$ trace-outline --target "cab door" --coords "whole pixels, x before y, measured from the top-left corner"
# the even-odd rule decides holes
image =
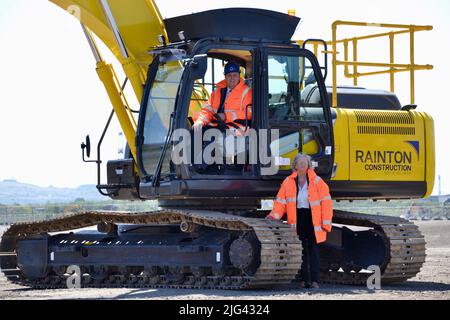
[[[278,175],[284,176],[290,174],[293,158],[300,152],[310,155],[317,174],[324,178],[330,178],[332,174],[334,156],[334,151],[331,112],[322,73],[316,58],[310,51],[302,49],[290,49],[274,49],[266,50],[263,58],[265,67],[263,73],[262,99],[263,111],[263,128],[268,128],[272,135],[271,150],[279,167]],[[273,130],[278,130],[279,136],[275,139]]]

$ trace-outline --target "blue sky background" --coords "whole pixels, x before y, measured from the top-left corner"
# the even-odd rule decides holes
[[[95,145],[111,109],[108,98],[95,72],[95,64],[78,22],[65,12],[47,0],[0,0],[0,96],[2,103],[0,110],[0,145],[2,152],[0,159],[0,180],[11,178],[43,186],[75,186],[97,182],[95,166],[82,164],[79,146],[85,135],[89,132]],[[190,0],[187,6],[185,1],[156,0],[164,18],[222,7],[256,7],[284,12],[293,7],[303,20],[296,34],[296,39],[315,38],[331,39],[331,23],[335,20],[342,20],[433,25],[434,31],[417,35],[416,62],[420,64],[434,64],[435,70],[428,72],[419,72],[416,91],[418,108],[432,115],[436,125],[437,174],[442,175],[442,193],[450,193],[450,147],[450,102],[448,96],[450,65],[449,59],[450,45],[447,39],[450,32],[450,0],[395,0],[362,1],[358,0],[324,1],[283,0],[273,1],[252,0],[210,1]],[[118,123],[114,123],[110,135],[105,141],[104,160],[117,158],[117,150],[120,143]],[[386,76],[361,82],[365,87],[388,89],[388,82]],[[397,92],[403,105],[408,103],[408,92],[401,82],[408,83],[407,75],[398,78]],[[369,50],[373,50],[373,58],[385,54],[386,43],[373,43]],[[105,47],[101,47],[105,59],[109,62],[115,61]],[[407,51],[398,49],[397,56],[407,57]],[[130,99],[134,107],[137,101]]]

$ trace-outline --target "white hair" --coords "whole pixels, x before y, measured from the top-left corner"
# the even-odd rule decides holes
[[[308,169],[313,167],[312,164],[312,160],[310,156],[302,153],[300,153],[296,155],[293,161],[292,168],[292,170],[296,170],[297,165],[301,159],[306,159],[308,163]]]

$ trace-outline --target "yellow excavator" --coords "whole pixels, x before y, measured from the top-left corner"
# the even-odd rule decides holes
[[[290,283],[296,279],[302,258],[302,245],[288,224],[263,219],[269,213],[261,205],[261,200],[274,198],[283,179],[290,174],[290,162],[300,152],[311,155],[316,172],[329,184],[333,200],[373,200],[416,199],[430,196],[434,183],[434,130],[432,117],[415,106],[415,78],[417,70],[429,70],[433,66],[416,64],[414,57],[415,33],[432,30],[431,26],[423,26],[336,21],[332,26],[332,41],[313,39],[298,41],[292,39],[300,21],[292,11],[287,14],[258,9],[232,8],[207,11],[163,20],[154,0],[50,0],[79,20],[96,62],[96,71],[108,94],[113,108],[97,148],[97,160],[90,160],[91,143],[88,135],[82,146],[83,160],[98,165],[97,189],[105,196],[121,200],[158,200],[160,210],[137,213],[96,211],[62,216],[51,220],[12,225],[3,235],[0,247],[1,270],[11,282],[38,288],[57,288],[66,286],[69,266],[78,266],[82,287],[152,287],[242,289],[265,288]],[[417,227],[409,221],[394,216],[378,216],[335,210],[332,230],[326,243],[320,246],[321,278],[326,283],[362,285],[379,267],[382,284],[402,282],[417,275],[425,260],[425,241]],[[251,135],[241,137],[244,147],[219,156],[219,160],[200,169],[189,161],[175,162],[179,132],[190,132],[195,117],[223,76],[221,66],[231,61],[240,65],[242,77],[252,91],[252,119],[245,121],[246,130],[265,137],[251,148]],[[126,157],[107,162],[107,183],[102,183],[100,149],[110,122],[116,115],[127,141]],[[387,63],[360,61],[359,43],[379,38],[389,40],[390,59]],[[411,102],[403,106],[395,93],[395,75],[401,72],[410,73]],[[96,44],[98,38],[108,47],[123,67],[127,79],[121,84],[111,64],[105,62]],[[366,89],[358,85],[360,78],[381,74],[390,76],[390,91]],[[411,57],[407,63],[395,63],[395,40],[402,36],[409,36]],[[384,28],[385,32],[339,39],[338,33],[343,25],[358,28]],[[139,108],[130,106],[123,90],[129,81],[140,104]],[[344,70],[344,76],[354,81],[352,86],[338,85],[338,70]],[[331,56],[332,86],[325,85]],[[265,150],[268,157],[252,159],[251,152],[258,154]],[[72,231],[92,226],[96,229]],[[200,152],[210,146],[202,143]]]

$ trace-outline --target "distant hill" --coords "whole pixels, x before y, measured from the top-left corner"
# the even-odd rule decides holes
[[[12,179],[0,181],[0,204],[6,205],[21,204],[45,204],[49,202],[54,203],[65,203],[74,201],[74,200],[82,198],[86,201],[95,201],[108,200],[105,197],[100,195],[94,185],[83,185],[77,188],[58,188],[50,186],[51,187],[41,187],[30,184],[22,183]]]

